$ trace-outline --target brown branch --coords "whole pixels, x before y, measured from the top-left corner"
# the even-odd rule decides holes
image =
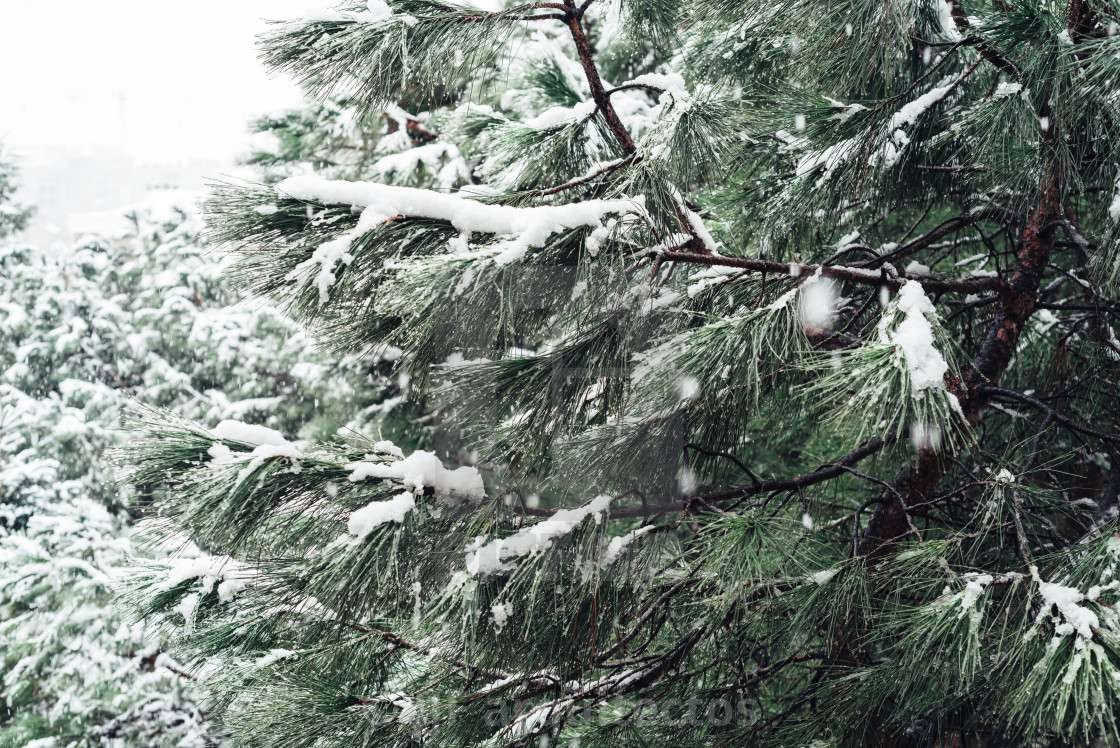
[[[1000,53],[993,47],[985,42],[976,39],[975,45],[982,58],[988,61],[1000,70],[1014,78],[1017,82],[1022,83],[1021,73],[1018,67]],[[965,33],[969,33],[970,27],[961,0],[957,0],[951,3],[951,14],[954,22],[958,29]]]
[[[863,268],[840,266],[786,263],[758,258],[744,258],[719,255],[705,255],[674,251],[650,250],[649,257],[663,261],[684,262],[708,266],[733,267],[761,273],[771,273],[796,277],[816,274],[819,269],[824,277],[872,286],[884,286],[897,291],[903,284],[905,279]],[[922,286],[928,291],[936,293],[969,293],[990,292],[1003,293],[1006,289],[1005,281],[995,277],[983,277],[954,280],[922,279]]]
[[[749,485],[703,494],[694,495],[680,501],[616,509],[612,507],[607,514],[607,519],[618,519],[646,517],[679,512],[688,513],[701,504],[714,504],[741,499],[750,496],[773,491],[793,491],[828,481],[846,473],[851,466],[881,450],[886,445],[896,438],[891,435],[884,438],[873,438],[849,453],[806,474],[792,478],[761,480]],[[559,510],[526,508],[517,510],[526,516],[551,517]]]
[[[610,174],[628,164],[635,159],[635,154],[630,154],[607,165],[602,165],[602,168],[584,176],[572,179],[560,185],[554,187],[532,191],[527,194],[533,197],[539,197],[551,195],[589,183],[599,178]]]
[[[582,20],[584,9],[576,6],[573,0],[564,0],[566,9],[563,18],[570,31],[593,98],[608,127],[626,154],[631,154],[636,150],[636,146],[613,106],[603,84],[594,60],[590,43],[582,26]]]
[[[987,206],[967,214],[961,215],[945,220],[926,233],[914,239],[902,246],[867,263],[876,265],[901,259],[917,251],[925,248],[942,238],[974,224],[980,221],[995,218],[1007,218],[1007,212],[1004,208],[997,206]]]
[[[1040,188],[1039,203],[1020,232],[1020,247],[1013,272],[1008,282],[1001,282],[1001,293],[995,316],[973,362],[965,371],[961,380],[951,384],[969,424],[976,425],[981,419],[990,395],[983,387],[996,384],[1012,360],[1021,334],[1035,306],[1042,278],[1055,243],[1056,221],[1061,214],[1060,195],[1060,167],[1055,145],[1058,127],[1052,126],[1042,134],[1046,165]],[[898,474],[892,484],[903,500],[885,493],[868,526],[867,531],[857,550],[860,555],[876,557],[888,551],[896,540],[908,534],[904,505],[915,506],[924,502],[946,470],[945,460],[930,449],[922,449],[914,462]]]
[[[983,394],[994,395],[1007,398],[1031,405],[1047,414],[1047,417],[1064,425],[1074,431],[1106,441],[1120,444],[1120,434],[1103,432],[1081,425],[1069,418],[1060,414],[1056,410],[1037,398],[1012,390],[992,385],[981,385],[978,389]]]

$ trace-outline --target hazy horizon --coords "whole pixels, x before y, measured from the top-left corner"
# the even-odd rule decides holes
[[[6,78],[5,106],[0,112],[0,138],[22,168],[20,199],[38,206],[40,212],[25,238],[38,244],[69,240],[68,220],[72,215],[116,209],[141,200],[150,188],[202,189],[206,180],[228,173],[249,144],[248,122],[256,115],[298,104],[299,89],[288,79],[270,77],[256,58],[255,35],[268,28],[264,19],[293,17],[305,9],[308,0],[240,0],[236,3],[198,0],[185,12],[181,6],[132,0],[94,1],[62,0],[51,4],[7,4],[0,12],[0,66],[9,71],[30,71]],[[35,32],[49,26],[49,35]]]

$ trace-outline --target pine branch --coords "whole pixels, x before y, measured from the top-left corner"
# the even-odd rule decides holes
[[[612,506],[605,515],[607,519],[643,518],[678,512],[687,515],[704,505],[716,505],[764,493],[794,491],[829,481],[845,474],[851,466],[876,453],[896,439],[892,435],[884,438],[876,437],[869,440],[856,449],[830,462],[811,472],[793,478],[761,480],[746,486],[690,496],[680,501],[617,509]],[[521,507],[515,510],[527,516],[552,517],[559,510]]]
[[[631,154],[637,149],[629,132],[619,117],[606,91],[596,65],[590,43],[583,29],[582,20],[585,9],[575,5],[574,0],[565,0],[564,4],[566,8],[563,18],[569,29],[594,100],[608,127],[625,154]]]
[[[1062,213],[1059,199],[1061,183],[1057,156],[1055,150],[1056,126],[1043,133],[1047,163],[1040,189],[1039,204],[1020,232],[1020,246],[1015,267],[1006,288],[1002,288],[995,318],[989,327],[978,354],[962,378],[961,406],[969,425],[976,425],[982,416],[987,399],[982,389],[984,385],[995,384],[1011,362],[1020,336],[1034,308],[1042,277],[1055,242],[1056,218]],[[878,507],[858,548],[859,555],[874,556],[881,553],[897,538],[907,534],[904,501],[885,495],[885,501]],[[918,505],[929,496],[944,473],[944,463],[931,449],[920,450],[918,460],[900,473],[891,484],[910,506]]]
[[[906,280],[884,268],[879,272],[850,266],[805,264],[796,262],[786,263],[769,260],[689,253],[672,250],[655,249],[647,251],[647,258],[664,262],[675,262],[704,265],[710,267],[733,267],[756,272],[790,276],[795,278],[816,275],[818,270],[823,277],[878,287],[885,287],[898,291]],[[935,293],[956,293],[1005,292],[1006,287],[1002,279],[994,277],[983,277],[955,280],[922,279],[923,288]]]
[[[1051,419],[1066,426],[1072,430],[1107,442],[1120,443],[1120,434],[1099,431],[1078,423],[1067,417],[1060,414],[1056,410],[1037,398],[1005,388],[986,384],[977,388],[981,394],[999,396],[1028,404],[1042,411],[1047,415],[1047,419]]]

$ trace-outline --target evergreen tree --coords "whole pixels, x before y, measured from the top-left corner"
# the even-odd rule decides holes
[[[433,453],[404,451],[371,435],[318,443],[233,421],[211,430],[165,414],[144,417],[151,436],[121,455],[135,484],[160,484],[159,515],[215,555],[191,570],[155,564],[137,580],[136,605],[165,626],[208,678],[222,722],[239,745],[1079,745],[1117,742],[1120,671],[1117,404],[1120,155],[1110,134],[1120,110],[1120,10],[1108,3],[781,0],[769,3],[559,0],[486,11],[430,0],[371,1],[280,24],[263,42],[264,59],[325,97],[345,93],[372,134],[401,111],[433,138],[400,140],[402,162],[424,167],[432,142],[453,144],[470,175],[413,187],[380,170],[364,183],[305,173],[272,184],[222,187],[207,206],[212,234],[235,249],[234,280],[279,303],[339,355],[365,355],[392,344],[414,393],[433,392],[474,445],[472,464],[449,469]]]
[[[0,143],[0,240],[24,229],[34,213],[34,209],[15,200],[15,193],[18,187],[18,168],[14,160],[6,151],[2,143]]]
[[[154,630],[132,624],[114,609],[114,591],[135,556],[162,558],[172,551],[187,563],[201,552],[182,542],[151,549],[135,537],[131,521],[142,514],[147,492],[118,491],[103,453],[131,436],[122,429],[121,412],[138,399],[208,423],[248,415],[293,432],[330,435],[343,425],[368,428],[378,419],[381,392],[395,392],[388,361],[329,361],[313,349],[310,340],[272,307],[228,308],[239,299],[223,282],[221,258],[199,241],[199,224],[191,209],[174,201],[134,210],[120,236],[92,239],[60,256],[10,242],[0,250],[0,460],[0,746],[201,746],[219,735],[203,722],[195,685]]]

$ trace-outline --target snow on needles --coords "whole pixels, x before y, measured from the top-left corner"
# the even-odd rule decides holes
[[[1075,632],[1086,641],[1092,638],[1092,629],[1099,626],[1099,618],[1093,611],[1078,604],[1086,598],[1078,589],[1044,581],[1040,577],[1037,569],[1033,564],[1030,568],[1031,575],[1044,602],[1039,614],[1040,619],[1055,607],[1065,621],[1057,626],[1054,633],[1060,636]]]
[[[686,103],[691,99],[684,78],[680,74],[674,73],[661,74],[657,73],[646,73],[626,81],[619,87],[636,86],[649,87],[671,95],[679,102]]]
[[[588,100],[569,108],[560,106],[553,107],[530,119],[526,120],[524,124],[534,130],[540,131],[553,129],[583,120],[591,116],[597,109],[597,104],[592,100]]]
[[[397,480],[418,492],[429,486],[435,490],[437,497],[465,499],[477,503],[485,499],[485,488],[479,471],[475,467],[463,466],[453,470],[446,470],[434,452],[417,451],[403,459],[388,463],[368,461],[355,462],[344,465],[345,469],[352,471],[349,477],[350,482],[358,482],[371,478]]]
[[[373,502],[360,509],[353,511],[348,520],[348,532],[360,539],[365,537],[376,527],[389,522],[403,523],[405,517],[415,506],[415,499],[412,493],[406,491],[389,500]]]
[[[519,260],[529,248],[543,245],[550,236],[561,231],[583,227],[600,228],[606,215],[640,212],[640,202],[635,200],[590,200],[573,204],[524,207],[485,204],[468,198],[421,189],[367,182],[333,181],[312,175],[284,179],[276,188],[279,194],[300,200],[362,207],[361,216],[355,228],[319,246],[309,259],[299,264],[288,276],[289,280],[319,268],[315,279],[322,303],[326,301],[330,288],[336,280],[334,270],[338,262],[347,264],[353,259],[349,251],[352,242],[379,224],[396,216],[417,217],[448,221],[461,232],[463,243],[475,232],[497,235],[505,240],[493,248],[496,252],[495,262],[502,265]]]
[[[225,602],[245,587],[248,579],[253,573],[247,566],[228,556],[200,556],[195,558],[183,558],[171,560],[167,578],[155,587],[160,591],[168,591],[185,581],[192,579],[200,579],[203,591],[210,592],[217,583],[219,598]]]
[[[279,432],[263,426],[247,424],[237,420],[224,420],[210,432],[218,439],[254,446],[253,452],[247,454],[234,452],[222,442],[216,442],[207,450],[211,460],[209,464],[214,467],[241,462],[248,460],[248,464],[240,472],[237,482],[238,485],[267,460],[278,457],[283,457],[289,459],[291,472],[298,473],[301,468],[298,460],[304,455]]]
[[[901,286],[897,303],[897,311],[906,315],[893,332],[888,332],[887,328],[893,320],[894,314],[885,315],[879,330],[881,340],[899,347],[904,355],[909,372],[912,391],[916,397],[921,397],[925,390],[945,387],[944,377],[949,368],[947,362],[935,346],[935,339],[931,319],[936,319],[936,310],[925,294],[920,282],[909,280]]]
[[[391,7],[383,0],[369,0],[366,4],[366,10],[351,12],[340,11],[329,7],[317,6],[310,7],[299,17],[292,21],[298,23],[333,22],[374,23],[392,21],[401,21],[410,26],[418,22],[416,18],[406,14],[395,15]]]
[[[531,554],[535,555],[545,552],[556,539],[568,534],[590,516],[597,523],[601,523],[604,514],[609,508],[612,497],[606,495],[597,497],[580,508],[559,510],[548,519],[519,531],[513,535],[485,543],[483,536],[467,547],[466,564],[468,573],[474,576],[484,576],[508,569],[502,561]]]
[[[289,445],[289,443],[280,432],[264,426],[249,424],[240,421],[227,419],[220,422],[211,432],[215,436],[220,439],[238,442],[253,446],[269,445],[279,447]]]
[[[636,539],[655,529],[655,525],[647,525],[629,532],[623,535],[612,538],[607,548],[600,557],[600,567],[605,569],[614,563]]]

